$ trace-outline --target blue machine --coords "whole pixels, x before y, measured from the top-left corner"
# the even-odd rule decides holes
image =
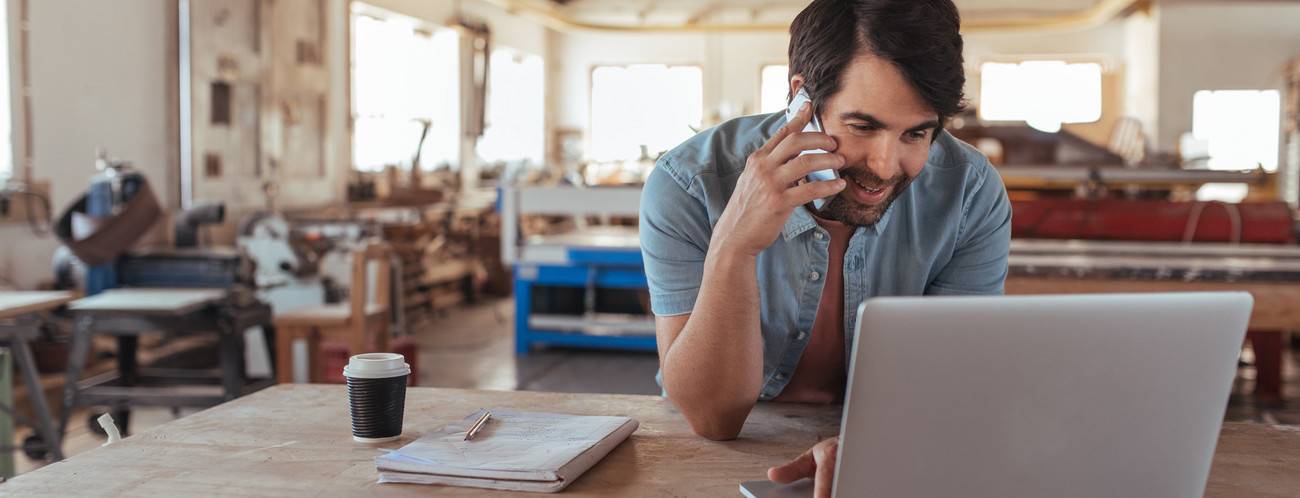
[[[636,227],[607,224],[581,226],[564,233],[523,237],[520,228],[521,215],[552,215],[585,217],[638,216],[641,187],[591,187],[504,187],[499,197],[502,220],[502,259],[514,268],[516,353],[526,354],[536,345],[656,351],[654,319],[639,301],[647,286]]]
[[[527,354],[535,343],[565,346],[652,351],[657,350],[652,321],[600,319],[594,312],[594,294],[600,289],[645,289],[647,285],[640,248],[606,248],[572,247],[567,249],[567,262],[557,264],[517,263],[514,267],[515,283],[514,288],[516,312],[515,323],[517,353]],[[569,318],[535,313],[533,308],[538,286],[553,286],[585,289],[585,316]]]
[[[92,217],[106,217],[115,215],[126,203],[138,193],[145,180],[144,175],[130,167],[129,163],[115,159],[109,160],[101,150],[95,166],[101,171],[92,177],[89,191],[87,195],[86,214]],[[86,272],[85,295],[90,296],[118,286],[116,263],[111,262],[101,265],[88,267]]]

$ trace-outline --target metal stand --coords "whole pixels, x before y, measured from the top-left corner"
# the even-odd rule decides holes
[[[32,314],[16,317],[13,324],[0,324],[0,345],[10,347],[25,382],[37,418],[35,422],[18,413],[13,406],[0,405],[0,410],[5,411],[21,423],[37,431],[38,439],[31,438],[20,447],[30,456],[41,455],[45,452],[51,453],[56,461],[64,459],[61,449],[61,431],[56,431],[35,364],[28,342],[39,335],[38,323]],[[11,451],[17,447],[7,447],[0,450]]]
[[[67,377],[59,423],[59,433],[66,433],[67,423],[72,408],[79,405],[106,405],[111,407],[124,434],[128,426],[130,406],[209,407],[275,384],[275,378],[251,380],[245,375],[243,331],[259,324],[267,333],[267,348],[275,359],[271,307],[258,302],[242,306],[226,303],[212,303],[194,310],[173,314],[137,310],[75,309],[76,327],[67,370]],[[188,333],[214,330],[218,333],[220,369],[167,369],[137,368],[136,355],[138,334],[151,331],[166,331],[170,333]],[[97,333],[117,336],[119,348],[118,370],[75,382],[81,376],[92,335]],[[220,391],[193,387],[219,384]]]

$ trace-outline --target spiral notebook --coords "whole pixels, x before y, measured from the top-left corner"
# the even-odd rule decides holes
[[[599,461],[638,428],[637,420],[616,416],[593,416],[492,410],[491,415],[471,440],[464,439],[467,433],[486,411],[482,409],[402,447],[375,458],[381,483],[407,483],[440,484],[494,489],[553,492],[561,490]]]

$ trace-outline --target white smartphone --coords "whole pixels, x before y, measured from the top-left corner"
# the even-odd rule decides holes
[[[810,99],[806,91],[801,87],[792,100],[785,113],[788,121],[792,120],[804,102],[810,102]],[[806,176],[808,181],[820,181],[831,180],[839,178],[838,172],[833,169],[815,171]],[[806,132],[823,132],[818,118],[815,114],[803,131]],[[823,198],[813,200],[814,208],[820,210],[834,195]],[[821,149],[804,150],[800,155],[815,153],[826,153],[826,151]]]

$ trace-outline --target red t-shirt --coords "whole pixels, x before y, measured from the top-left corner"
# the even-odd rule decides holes
[[[818,224],[829,233],[829,255],[823,290],[810,336],[794,373],[789,382],[773,400],[785,402],[831,403],[842,402],[845,395],[847,371],[845,346],[843,269],[844,257],[855,228],[836,221],[823,219],[813,215]]]

